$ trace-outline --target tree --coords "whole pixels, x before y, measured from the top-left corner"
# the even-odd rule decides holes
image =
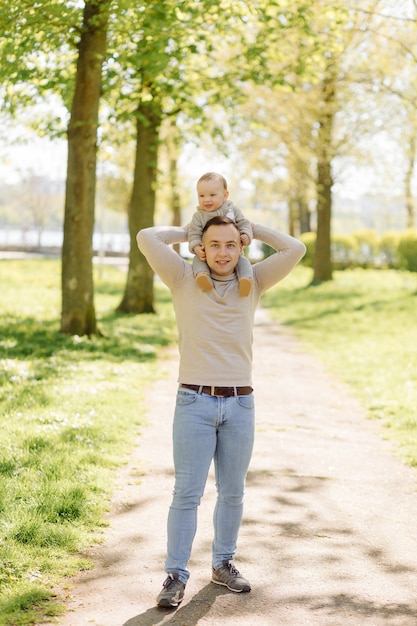
[[[288,205],[288,216],[287,227],[290,233],[295,236],[311,230],[311,211],[310,206],[315,196],[315,139],[314,134],[317,117],[316,112],[317,95],[312,86],[305,82],[294,88],[282,85],[270,86],[250,85],[251,97],[241,108],[241,127],[237,144],[240,153],[245,155],[246,176],[256,187],[254,202],[257,206],[274,208],[278,203]],[[300,81],[307,79],[300,77]]]
[[[153,311],[153,275],[144,257],[137,249],[136,236],[139,229],[153,224],[155,205],[155,191],[157,180],[157,166],[161,123],[168,118],[175,119],[180,113],[194,119],[200,127],[203,119],[209,125],[209,118],[204,113],[204,109],[211,104],[228,102],[230,94],[238,91],[233,82],[225,80],[226,66],[220,61],[219,52],[224,46],[224,40],[242,31],[241,15],[247,11],[245,5],[237,6],[234,2],[214,3],[208,0],[203,0],[197,4],[189,1],[147,4],[140,13],[127,10],[123,20],[129,20],[129,28],[134,24],[137,38],[118,49],[121,77],[128,77],[130,86],[122,104],[128,107],[136,100],[137,104],[135,112],[137,144],[132,195],[129,210],[129,228],[131,243],[127,280],[124,294],[117,311],[141,313]],[[118,24],[119,32],[123,31],[123,24]],[[219,84],[222,79],[221,90]]]
[[[292,41],[293,47],[287,58],[292,68],[299,68],[286,83],[268,81],[266,90],[254,86],[250,118],[254,129],[246,144],[246,152],[252,141],[252,151],[258,156],[254,175],[267,182],[275,165],[288,174],[281,184],[281,193],[289,205],[289,232],[295,232],[296,220],[300,225],[300,233],[309,227],[309,203],[315,199],[317,219],[317,240],[314,276],[314,283],[332,279],[331,253],[332,195],[336,172],[334,162],[352,150],[352,144],[358,144],[363,132],[363,125],[356,122],[348,131],[346,125],[347,114],[358,103],[354,93],[358,76],[352,65],[352,57],[358,62],[357,48],[363,52],[363,40],[367,37],[375,3],[368,3],[364,9],[351,10],[345,2],[329,6],[327,2],[304,2],[302,14],[308,25],[307,35],[303,19],[299,23],[298,35]],[[371,76],[367,54],[364,68],[368,82]],[[272,56],[266,63],[276,67]],[[256,144],[251,138],[256,135]]]
[[[95,190],[96,178],[96,153],[99,101],[100,97],[102,69],[106,51],[106,38],[110,4],[110,0],[88,0],[84,8],[83,29],[78,47],[79,51],[75,88],[68,131],[68,158],[65,205],[64,234],[62,257],[62,305],[61,332],[76,335],[90,335],[98,333],[94,304],[92,261],[92,240],[94,225]]]
[[[332,276],[331,251],[331,231],[332,191],[333,184],[332,167],[333,152],[332,148],[333,140],[333,131],[336,100],[337,69],[331,62],[328,67],[327,74],[322,82],[320,102],[321,113],[318,122],[317,147],[317,178],[316,182],[317,196],[317,227],[314,263],[314,270],[313,283],[331,280]]]
[[[220,2],[201,0],[198,4],[184,1],[180,3],[165,2],[163,7],[155,4],[144,9],[136,30],[142,34],[136,53],[129,47],[130,74],[134,76],[139,88],[137,92],[140,102],[146,106],[139,105],[138,134],[149,139],[149,131],[158,132],[164,119],[179,116],[192,120],[194,138],[203,135],[213,143],[221,133],[218,111],[226,112],[229,125],[238,104],[248,95],[246,86],[249,81],[286,83],[289,70],[286,54],[291,45],[290,41],[284,45],[280,30],[294,34],[295,30],[308,30],[308,26],[301,18],[304,4],[302,0],[293,8],[278,0],[258,0],[249,4],[230,1]],[[154,188],[156,184],[156,167],[159,138],[156,134],[150,150],[138,143],[136,158],[147,161],[140,166],[136,161],[135,172],[142,171],[144,178],[134,182],[129,219],[131,239],[131,249],[126,289],[119,310],[127,312],[147,312],[153,310],[151,276],[148,272],[146,261],[136,248],[135,229],[153,224],[153,212],[147,202],[154,202]],[[147,119],[141,119],[144,112],[152,115]],[[142,123],[147,130],[140,133]],[[139,203],[146,198],[146,206]],[[300,63],[305,60],[300,52]]]
[[[130,244],[128,275],[123,298],[117,310],[126,313],[154,313],[153,294],[153,272],[136,245],[136,235],[140,229],[153,225],[155,205],[155,184],[156,176],[159,135],[159,129],[162,119],[162,110],[156,98],[148,103],[141,103],[137,112],[137,139],[134,178],[131,202],[129,208],[129,230],[131,245]]]
[[[37,232],[37,241],[36,246],[40,249],[42,246],[42,235],[48,220],[53,216],[53,205],[56,200],[53,191],[56,191],[56,183],[54,187],[50,180],[29,173],[20,183],[19,204],[20,214],[26,216],[28,228],[35,228]]]
[[[406,214],[406,228],[413,228],[415,224],[415,201],[413,191],[413,181],[417,156],[417,107],[416,103],[417,95],[417,74],[416,70],[417,54],[416,38],[417,32],[417,0],[411,0],[396,6],[390,6],[388,11],[375,15],[375,25],[378,35],[372,42],[374,51],[380,49],[382,41],[385,52],[382,58],[378,55],[378,63],[375,68],[371,89],[384,99],[384,110],[380,114],[385,121],[384,127],[390,129],[390,134],[397,142],[404,159],[403,174],[403,191]],[[391,106],[387,107],[387,101]]]
[[[9,2],[0,3],[0,93],[2,113],[15,118],[31,106],[41,103],[47,105],[47,101],[55,94],[54,105],[59,101],[68,104],[72,90],[74,50],[79,36],[80,10],[76,3],[59,0],[23,0],[17,4]],[[42,120],[33,120],[33,125],[40,134],[55,134],[65,129],[60,116],[44,105]]]
[[[59,92],[64,104],[72,103],[68,130],[68,159],[65,208],[64,239],[62,266],[62,306],[61,331],[70,334],[93,334],[97,332],[93,298],[92,265],[92,238],[94,219],[94,205],[98,109],[101,86],[101,71],[106,49],[106,31],[111,0],[90,0],[85,3],[80,24],[80,8],[78,4],[40,0],[36,3],[23,1],[18,7],[9,3],[0,10],[4,37],[0,45],[1,77],[4,90],[4,109],[14,116],[25,107],[41,102],[44,97]],[[39,133],[55,134],[62,129],[62,121],[48,113],[43,121],[34,123]],[[74,88],[73,50],[78,47],[77,73]]]
[[[170,197],[169,202],[170,211],[172,218],[172,226],[181,226],[181,200],[179,188],[178,161],[180,150],[180,145],[179,134],[176,127],[176,120],[169,120],[165,127],[165,133],[164,133],[166,153]],[[174,244],[174,249],[180,254],[180,244]]]

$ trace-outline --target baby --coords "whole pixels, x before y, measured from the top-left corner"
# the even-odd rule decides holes
[[[221,174],[210,172],[203,175],[197,182],[197,190],[199,206],[194,214],[189,227],[188,238],[190,252],[194,253],[193,268],[195,279],[200,288],[209,292],[213,287],[210,271],[205,261],[205,254],[202,242],[202,232],[205,225],[210,219],[217,215],[229,217],[238,225],[241,235],[241,243],[246,247],[252,242],[252,230],[250,221],[245,218],[241,212],[231,201],[227,200],[229,193],[226,180]],[[248,259],[242,254],[239,258],[236,270],[239,281],[239,292],[241,296],[249,296],[252,287],[253,277],[252,266]]]

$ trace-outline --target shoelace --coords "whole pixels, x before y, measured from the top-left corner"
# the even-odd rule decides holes
[[[230,574],[240,577],[240,573],[237,569],[233,564],[229,562],[227,566],[226,566],[229,571]]]
[[[163,584],[163,587],[167,589],[167,588],[174,587],[175,589],[174,585],[176,585],[181,582],[179,579],[175,578],[171,575],[169,575]]]

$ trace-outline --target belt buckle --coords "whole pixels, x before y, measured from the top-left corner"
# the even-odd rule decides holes
[[[226,393],[220,394],[215,392],[216,389],[227,389],[222,387],[211,386],[211,395],[217,397],[228,397]]]

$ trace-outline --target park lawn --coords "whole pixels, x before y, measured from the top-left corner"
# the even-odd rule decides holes
[[[0,626],[39,623],[45,615],[52,617],[63,609],[50,592],[64,576],[90,566],[82,555],[85,548],[101,539],[117,466],[125,462],[146,420],[143,403],[143,390],[159,373],[156,357],[161,349],[174,341],[176,336],[173,314],[168,291],[157,287],[158,314],[118,316],[114,313],[123,293],[125,273],[119,269],[106,266],[95,270],[96,311],[103,337],[71,337],[59,334],[60,300],[60,264],[58,260],[0,260],[0,282],[2,291],[0,303]],[[138,467],[138,481],[142,470]]]
[[[292,329],[308,350],[318,356],[325,366],[341,380],[346,382],[365,408],[369,417],[381,419],[386,428],[383,432],[394,442],[396,450],[407,463],[417,467],[417,273],[388,270],[367,270],[357,269],[334,273],[334,280],[313,287],[311,270],[301,266],[295,269],[291,275],[264,296],[263,305],[268,308],[273,317]]]

